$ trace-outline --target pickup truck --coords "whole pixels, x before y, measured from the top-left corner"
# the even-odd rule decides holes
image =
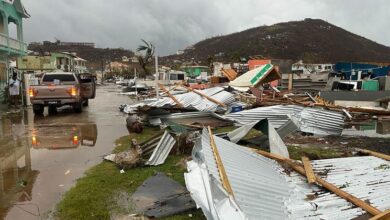
[[[88,100],[95,98],[96,92],[96,87],[94,78],[89,75],[83,75],[59,71],[57,72],[50,72],[43,75],[40,81],[39,85],[30,86],[28,93],[33,107],[34,114],[39,115],[43,114],[45,105],[49,107],[49,112],[56,111],[56,108],[66,105],[72,106],[74,111],[78,113],[82,112],[83,106],[88,106]]]

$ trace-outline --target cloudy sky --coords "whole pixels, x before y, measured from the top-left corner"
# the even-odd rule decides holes
[[[98,47],[121,47],[134,50],[140,43],[141,38],[152,42],[157,46],[160,56],[174,53],[178,50],[209,37],[231,33],[263,25],[270,25],[276,23],[307,18],[320,18],[355,33],[390,47],[390,1],[384,0],[267,0],[22,0],[27,10],[32,16],[24,22],[24,34],[27,42],[59,39],[63,41],[82,41],[95,42]]]

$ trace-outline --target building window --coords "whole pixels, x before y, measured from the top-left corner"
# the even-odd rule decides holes
[[[170,80],[177,80],[178,76],[177,78],[177,74],[170,74]]]

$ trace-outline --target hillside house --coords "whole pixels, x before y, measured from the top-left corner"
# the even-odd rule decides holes
[[[46,53],[43,55],[36,55],[32,54],[23,56],[17,58],[17,66],[18,70],[28,73],[40,74],[40,73],[49,71],[60,70],[78,73],[88,73],[86,65],[87,61],[79,57],[75,53],[59,52],[54,52],[52,53]]]
[[[186,72],[187,77],[191,78],[195,78],[198,77],[204,72],[208,73],[209,71],[209,67],[205,66],[183,66],[185,67],[181,67],[181,70],[185,72]]]
[[[88,73],[88,71],[86,65],[87,61],[84,59],[79,57],[75,57],[74,60],[74,72],[79,74]]]
[[[298,62],[293,64],[291,68],[292,72],[292,73],[305,74],[317,73],[326,72],[331,72],[333,69],[333,64],[328,63],[322,64],[302,63],[304,62],[300,61]]]

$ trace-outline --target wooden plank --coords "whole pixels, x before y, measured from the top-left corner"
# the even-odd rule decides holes
[[[315,174],[314,174],[309,158],[308,158],[305,156],[304,155],[301,159],[304,167],[306,176],[309,184],[312,184],[316,182]]]
[[[210,126],[209,125],[208,130],[210,138],[210,142],[211,146],[216,162],[219,173],[222,183],[223,186],[229,195],[234,196],[233,193],[233,191],[229,182],[224,166],[221,159],[217,148],[215,144],[213,134],[212,134]]]
[[[186,90],[191,91],[207,99],[212,102],[217,103],[215,104],[219,105],[223,107],[225,107],[227,106],[223,103],[219,101],[204,94],[196,90],[189,87],[187,87],[183,85],[182,86],[182,87],[188,89]]]
[[[164,92],[165,93],[175,102],[178,107],[183,108],[183,106],[170,92],[161,84],[159,84],[160,90],[161,88]]]
[[[294,74],[290,73],[288,75],[288,91],[291,91],[293,88],[293,75]]]
[[[388,155],[384,154],[369,150],[357,148],[357,151],[377,157],[385,160],[390,161],[390,155]]]
[[[316,183],[329,190],[330,191],[352,203],[357,206],[363,209],[374,216],[380,214],[381,212],[380,210],[368,204],[356,197],[340,189],[334,185],[330,183],[327,182],[321,178],[316,175],[315,174]],[[302,175],[306,175],[305,169],[300,165],[296,164],[293,160],[276,155],[271,153],[256,149],[253,149],[253,151],[267,157],[283,162],[288,165],[296,171]]]
[[[369,219],[370,220],[389,220],[390,218],[390,209],[389,209],[385,211],[377,215],[376,215]]]

